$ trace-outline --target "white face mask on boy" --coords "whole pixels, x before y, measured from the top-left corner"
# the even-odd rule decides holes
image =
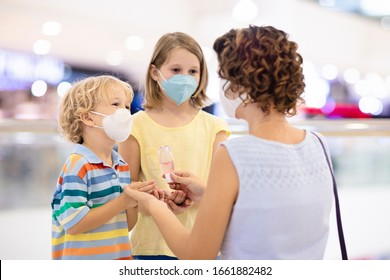
[[[116,141],[117,142],[122,142],[126,140],[130,135],[133,121],[132,116],[129,110],[122,108],[118,108],[113,114],[107,115],[97,112],[91,111],[91,113],[102,116],[104,117],[102,121],[102,127],[94,125],[94,127],[103,128],[107,136]]]
[[[227,116],[231,118],[236,118],[236,111],[237,109],[243,102],[241,98],[246,99],[247,95],[246,93],[242,94],[242,98],[238,97],[234,99],[230,99],[225,96],[225,92],[224,88],[228,88],[230,84],[230,82],[226,80],[222,79],[221,78],[220,85],[220,89],[219,91],[220,95],[220,99],[221,105]]]

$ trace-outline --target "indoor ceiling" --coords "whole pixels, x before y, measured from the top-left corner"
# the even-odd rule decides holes
[[[143,0],[139,1],[125,0],[69,0],[65,1],[53,0],[0,0],[0,49],[11,50],[32,53],[34,42],[44,39],[51,43],[51,49],[47,55],[61,59],[67,64],[82,68],[112,71],[124,73],[138,86],[142,85],[147,65],[155,43],[161,35],[168,32],[181,31],[192,35],[204,48],[206,54],[211,57],[209,61],[210,71],[214,71],[216,65],[211,48],[215,38],[234,27],[246,26],[250,23],[258,25],[273,25],[286,31],[297,41],[304,59],[309,59],[319,66],[330,62],[341,68],[356,67],[364,72],[375,71],[384,75],[390,75],[390,31],[383,29],[378,21],[369,20],[351,13],[345,13],[338,10],[324,8],[318,5],[319,1],[297,0],[251,0],[258,6],[258,14],[255,19],[249,21],[233,19],[232,11],[239,0]],[[57,37],[42,34],[42,25],[48,21],[54,21],[61,24],[61,31]],[[126,47],[126,40],[130,36],[140,36],[143,40],[143,48],[139,50],[131,50]],[[106,62],[109,54],[114,61],[111,66]]]

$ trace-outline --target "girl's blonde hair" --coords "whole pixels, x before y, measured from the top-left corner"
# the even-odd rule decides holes
[[[63,98],[60,106],[59,117],[59,130],[66,139],[73,143],[83,144],[83,123],[81,117],[84,114],[94,110],[99,103],[107,101],[111,97],[110,93],[113,85],[122,89],[125,93],[127,98],[132,101],[134,94],[131,86],[127,83],[113,76],[107,75],[100,75],[102,76],[88,77],[79,81],[75,82],[71,88]]]
[[[200,79],[198,87],[194,94],[192,95],[190,100],[195,107],[201,108],[207,105],[206,103],[208,99],[206,95],[206,90],[208,82],[208,71],[204,55],[200,46],[193,38],[186,34],[181,32],[177,32],[173,33],[167,33],[160,38],[156,44],[149,66],[146,77],[145,94],[145,101],[143,105],[144,109],[151,109],[155,107],[160,103],[162,92],[160,87],[156,81],[151,77],[150,70],[150,66],[153,65],[158,69],[164,64],[171,53],[178,48],[184,48],[196,56],[200,63]]]

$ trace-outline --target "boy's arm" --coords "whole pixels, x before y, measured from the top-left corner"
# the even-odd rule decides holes
[[[134,208],[139,204],[135,200],[131,198],[124,193],[121,193],[119,196],[107,203],[99,207],[92,209],[76,224],[67,231],[70,234],[77,234],[85,232],[96,228],[106,223],[111,219],[121,212],[127,210],[126,214],[127,216],[128,229],[131,230],[134,226],[137,221],[137,209]],[[134,182],[124,188],[130,188],[145,192],[148,192],[156,188],[156,184],[154,180],[151,180],[143,182]]]
[[[86,232],[94,229],[106,223],[107,222],[119,213],[129,208],[133,208],[137,206],[137,202],[123,193],[117,197],[109,202],[99,207],[91,209],[81,220],[67,231],[67,233],[72,234],[78,234]]]

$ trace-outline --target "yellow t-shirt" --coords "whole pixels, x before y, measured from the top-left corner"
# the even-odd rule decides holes
[[[217,117],[202,110],[201,109],[191,122],[182,127],[165,127],[160,125],[150,118],[144,111],[140,111],[134,114],[133,126],[131,134],[136,138],[140,146],[141,164],[140,181],[155,179],[159,188],[171,191],[168,185],[162,177],[158,159],[158,150],[160,146],[167,145],[171,147],[174,161],[174,166],[176,170],[189,171],[199,177],[203,182],[207,181],[213,150],[213,146],[217,133],[221,131],[226,131],[229,136],[230,134],[227,123],[222,119]],[[131,241],[132,255],[162,255],[175,256],[167,245],[152,218],[139,214],[137,223],[132,232]],[[191,229],[196,218],[197,208],[193,207],[188,209],[183,213],[177,216],[183,225]]]

